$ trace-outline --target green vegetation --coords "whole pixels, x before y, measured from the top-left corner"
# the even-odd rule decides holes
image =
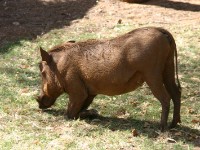
[[[197,146],[200,139],[200,77],[200,46],[198,37],[200,36],[200,29],[194,30],[186,26],[183,28],[173,27],[169,30],[174,34],[177,44],[179,56],[179,69],[180,79],[183,89],[181,114],[182,118],[182,124],[177,128],[161,134],[159,130],[160,112],[161,110],[160,103],[154,98],[146,85],[133,92],[127,94],[111,97],[99,95],[94,102],[91,107],[98,110],[103,117],[98,119],[90,120],[65,120],[63,116],[66,106],[68,100],[67,95],[62,95],[57,101],[56,105],[44,112],[38,109],[38,105],[34,98],[39,92],[41,78],[39,74],[38,63],[40,58],[38,50],[39,46],[48,49],[67,40],[84,40],[90,38],[99,38],[116,36],[137,27],[129,24],[121,24],[111,29],[107,29],[106,34],[98,34],[82,31],[77,32],[73,30],[65,34],[65,29],[54,30],[40,37],[33,41],[29,40],[21,40],[15,43],[11,43],[0,49],[0,139],[0,149],[6,150],[9,149],[19,149],[23,150],[32,149],[81,149],[85,150],[90,149],[95,149],[99,150],[108,149],[142,149],[146,150],[157,149],[192,149]],[[139,134],[135,136],[134,130]],[[172,117],[170,112],[169,122]]]

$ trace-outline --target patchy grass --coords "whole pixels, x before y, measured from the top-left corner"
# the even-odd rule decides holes
[[[115,25],[112,29],[102,29],[99,33],[85,31],[90,26],[81,27],[84,29],[80,31],[75,29],[66,33],[65,29],[54,30],[38,38],[34,41],[22,40],[15,43],[11,43],[0,50],[0,123],[0,149],[80,149],[95,149],[99,150],[108,149],[145,149],[194,149],[200,147],[200,100],[200,46],[198,37],[200,37],[200,30],[187,26],[181,29],[175,26],[170,29],[174,35],[177,43],[179,56],[179,70],[180,78],[183,89],[181,114],[182,118],[182,124],[175,129],[161,134],[159,130],[160,112],[161,110],[160,103],[154,98],[146,85],[133,92],[127,94],[111,97],[99,95],[94,102],[91,107],[97,109],[103,117],[92,120],[65,120],[63,116],[66,106],[68,100],[67,95],[62,95],[57,101],[56,105],[46,111],[39,110],[36,102],[34,96],[38,94],[40,85],[40,79],[38,67],[39,55],[37,50],[40,45],[46,49],[48,49],[67,40],[84,40],[90,38],[97,38],[112,37],[131,30],[137,26],[127,24]],[[134,129],[139,134],[135,137]],[[172,114],[169,119],[171,122]]]

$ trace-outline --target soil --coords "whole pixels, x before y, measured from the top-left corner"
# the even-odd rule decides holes
[[[119,0],[0,0],[0,47],[5,45],[7,43],[23,39],[35,39],[39,36],[48,32],[54,29],[69,28],[78,27],[87,24],[91,23],[95,24],[96,28],[95,32],[98,32],[98,29],[109,28],[118,23],[127,23],[141,25],[152,25],[168,27],[173,26],[181,27],[186,25],[190,25],[194,27],[194,29],[200,27],[200,0],[151,0],[145,3],[139,4],[129,3],[123,2]]]

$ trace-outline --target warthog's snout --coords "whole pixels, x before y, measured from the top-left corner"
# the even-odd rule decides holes
[[[55,100],[56,99],[53,99],[45,95],[41,95],[36,98],[36,99],[39,105],[39,108],[42,109],[46,109],[50,107],[54,104]]]

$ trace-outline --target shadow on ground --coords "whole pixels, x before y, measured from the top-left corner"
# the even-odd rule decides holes
[[[0,3],[0,48],[7,43],[12,41],[16,41],[22,39],[33,39],[40,35],[48,32],[53,29],[58,29],[70,25],[71,21],[83,18],[89,9],[96,5],[96,0],[42,0],[17,0],[19,1],[13,0],[1,0]]]
[[[162,133],[160,133],[159,126],[159,122],[155,122],[146,120],[140,120],[132,118],[131,117],[126,119],[122,118],[112,117],[107,117],[99,116],[95,118],[85,119],[86,122],[90,124],[95,124],[102,127],[107,128],[114,132],[115,131],[120,130],[118,131],[131,130],[136,129],[140,136],[141,134],[148,137],[149,138],[153,138],[155,139],[160,137],[158,136],[162,136]],[[174,129],[167,131],[169,134],[171,139],[174,139],[176,142],[181,141],[190,144],[194,145],[196,147],[200,147],[200,132],[199,130],[190,128],[186,126],[182,126],[182,125]],[[63,116],[65,112],[65,110],[63,109],[59,110],[53,109],[48,109],[50,110],[45,110],[46,113],[56,116]]]
[[[189,11],[198,12],[200,11],[200,5],[196,4],[189,3],[187,2],[183,2],[168,0],[150,0],[149,2],[145,3],[142,4],[150,5],[161,6],[159,7],[169,8],[177,10]]]

